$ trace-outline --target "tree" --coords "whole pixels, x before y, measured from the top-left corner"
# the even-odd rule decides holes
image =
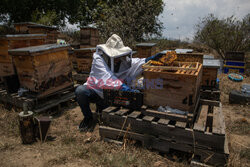
[[[212,48],[216,50],[223,59],[226,51],[249,51],[250,44],[249,41],[250,40],[249,35],[250,29],[249,25],[250,15],[249,13],[243,20],[237,20],[232,16],[224,19],[220,19],[216,18],[213,14],[211,14],[206,17],[203,18],[196,26],[197,29],[196,34],[194,39],[199,42],[203,43]]]
[[[144,37],[148,37],[154,35],[161,35],[162,25],[158,18],[159,14],[163,12],[163,1],[161,0],[113,0],[106,3],[101,2],[97,5],[98,7],[93,15],[95,16],[94,19],[98,28],[99,28],[101,35],[106,39],[115,33],[121,37],[127,45],[131,45],[135,41],[141,41]]]
[[[80,11],[81,7],[85,6],[85,8],[89,10],[93,10],[95,7],[95,5],[87,5],[90,4],[95,1],[87,0],[1,0],[0,3],[0,22],[7,22],[10,24],[14,22],[25,22],[34,21],[34,17],[36,22],[37,21],[41,19],[45,19],[42,17],[53,18],[54,24],[59,25],[65,25],[67,19],[71,23],[76,23],[80,21],[79,19],[85,20],[89,21],[88,16],[82,11]]]

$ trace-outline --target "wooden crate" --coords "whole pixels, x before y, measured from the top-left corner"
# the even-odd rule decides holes
[[[43,45],[45,42],[46,35],[42,34],[21,34],[17,35],[9,35],[1,36],[0,39],[0,76],[7,76],[14,75],[15,73],[14,67],[13,65],[12,56],[8,54],[8,50],[13,49],[19,48],[32,46]]]
[[[44,96],[62,89],[69,86],[73,85],[72,74],[72,70],[68,55],[69,45],[46,44],[48,45],[43,45],[32,47],[21,48],[17,49],[9,50],[9,53],[14,57],[14,63],[16,67],[21,87],[23,87],[29,90],[37,96]]]
[[[89,27],[82,27],[80,30],[80,44],[82,45],[86,45],[94,47],[99,44],[99,32],[97,28]]]
[[[140,58],[146,58],[152,56],[156,54],[156,44],[154,43],[140,43],[136,45],[137,51],[137,57]]]
[[[145,68],[143,73],[145,82],[144,101],[144,105],[155,107],[164,106],[169,106],[173,108],[188,112],[192,112],[194,109],[199,93],[202,76],[202,64],[198,63],[193,67],[189,71],[188,69],[191,65],[196,63],[190,63],[190,66],[187,62],[182,65],[183,70],[179,67],[161,67],[153,69],[151,68]],[[159,68],[166,68],[169,70],[175,70],[173,71],[165,71]],[[195,67],[198,65],[197,69]]]
[[[28,26],[28,30],[30,34],[35,34],[39,33],[46,34],[47,36],[46,40],[46,44],[51,44],[56,43],[58,38],[59,32],[57,27],[53,26],[48,26],[42,25],[36,24],[38,25],[30,25]]]
[[[96,48],[82,48],[80,49],[75,49],[74,52],[75,57],[77,65],[77,69],[76,70],[78,73],[89,72],[91,71],[91,67],[93,58],[93,54],[96,50]]]

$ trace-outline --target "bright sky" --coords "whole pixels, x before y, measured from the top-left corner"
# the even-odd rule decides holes
[[[199,18],[202,18],[210,13],[212,13],[219,18],[223,18],[234,15],[239,19],[243,18],[246,14],[250,13],[250,0],[164,0],[165,5],[163,13],[160,15],[160,19],[163,23],[164,28],[163,31],[163,36],[169,38],[183,39],[188,38],[192,38],[194,34],[195,30],[195,25],[199,20]]]

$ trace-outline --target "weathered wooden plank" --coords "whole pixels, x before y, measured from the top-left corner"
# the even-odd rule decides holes
[[[160,112],[156,110],[148,109],[144,110],[142,110],[142,114],[144,115],[151,116],[158,118],[161,118],[173,120],[185,122],[187,121],[187,116],[185,115],[176,114],[170,113]]]
[[[109,113],[119,109],[119,107],[115,107],[111,106],[107,108],[102,111],[102,112]]]
[[[213,134],[224,135],[225,135],[225,127],[224,116],[222,112],[222,108],[220,107],[214,107],[213,115],[213,119],[212,132]]]
[[[150,122],[153,121],[154,117],[150,116],[144,116],[142,119],[142,120]]]
[[[135,111],[131,113],[127,116],[132,118],[136,118],[142,113],[138,111]]]
[[[217,101],[211,100],[202,99],[200,100],[201,104],[208,105],[215,106],[219,107],[220,105],[220,101]]]
[[[196,131],[198,131],[205,132],[207,119],[208,110],[208,106],[206,105],[202,105],[201,108],[201,110],[197,118],[197,120],[194,125],[194,128],[192,128]]]
[[[162,119],[162,118],[158,120],[158,124],[167,125],[168,125],[169,121],[168,119]]]
[[[100,136],[103,138],[107,138],[116,139],[119,137],[123,137],[125,134],[128,139],[130,139],[140,141],[141,141],[142,145],[148,148],[152,148],[165,153],[169,152],[169,148],[170,148],[186,152],[192,152],[192,147],[186,144],[180,143],[176,143],[166,139],[160,139],[153,136],[147,135],[143,135],[138,133],[130,132],[125,131],[113,128],[102,126],[100,126],[99,130]]]
[[[129,109],[128,109],[123,108],[119,110],[114,113],[115,114],[121,116],[129,112]]]
[[[186,122],[182,122],[178,121],[178,123],[177,121],[175,125],[176,127],[185,128],[187,124]]]

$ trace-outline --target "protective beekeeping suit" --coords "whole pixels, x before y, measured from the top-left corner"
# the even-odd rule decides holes
[[[114,34],[107,40],[106,44],[97,45],[96,50],[93,56],[93,60],[90,75],[87,81],[84,85],[80,86],[76,89],[76,97],[84,116],[84,119],[79,126],[80,130],[84,131],[88,130],[93,119],[91,111],[89,107],[89,102],[95,102],[99,108],[100,111],[107,106],[103,105],[103,88],[120,89],[126,91],[137,91],[129,88],[125,83],[134,79],[143,72],[141,66],[146,62],[145,58],[140,59],[138,58],[132,58],[132,51],[129,47],[125,47],[122,40],[118,35]]]

